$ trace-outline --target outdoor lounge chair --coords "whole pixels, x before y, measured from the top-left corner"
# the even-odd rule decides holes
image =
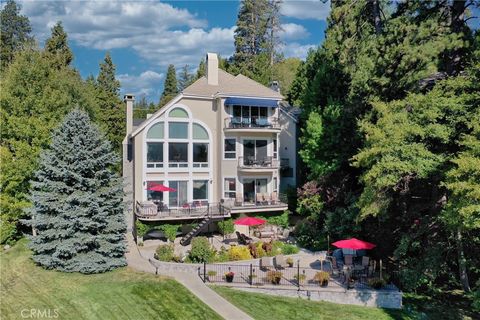
[[[274,265],[272,263],[272,258],[268,257],[262,257],[260,260],[260,269],[264,271],[265,271],[269,270],[274,269]]]
[[[243,197],[241,193],[237,193],[236,196],[234,204],[236,206],[242,206],[243,202]]]
[[[284,256],[282,255],[278,255],[274,257],[275,261],[275,267],[278,269],[283,269],[287,267],[288,265]]]
[[[344,262],[345,266],[352,266],[353,264],[353,256],[351,255],[344,255]]]
[[[259,204],[263,204],[264,202],[263,194],[261,193],[256,193],[256,203]]]
[[[269,204],[271,201],[271,200],[270,196],[266,193],[264,193],[263,196],[264,202],[265,204]]]

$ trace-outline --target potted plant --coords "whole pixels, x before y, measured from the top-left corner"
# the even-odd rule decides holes
[[[209,270],[207,273],[207,281],[208,279],[210,282],[210,277],[213,277],[217,275],[217,272],[213,270]]]
[[[277,285],[280,283],[282,276],[282,272],[278,271],[268,271],[266,276],[267,280],[271,282],[273,284]]]
[[[225,273],[225,277],[226,281],[231,283],[232,281],[233,283],[234,273],[235,272],[230,272],[232,271]]]
[[[368,285],[374,289],[378,290],[379,289],[383,288],[386,284],[386,281],[384,279],[380,278],[373,278],[368,281]]]
[[[289,257],[286,259],[286,263],[287,263],[289,267],[293,267],[294,263],[294,262],[293,258]]]
[[[319,283],[320,286],[324,287],[328,286],[329,278],[330,280],[330,275],[329,273],[324,271],[321,271],[316,273],[313,280]]]
[[[305,282],[306,276],[305,274],[301,274],[299,275],[294,275],[294,279],[298,282],[296,283],[303,284]]]

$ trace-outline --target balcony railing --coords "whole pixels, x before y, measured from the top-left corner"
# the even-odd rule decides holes
[[[255,169],[265,169],[267,168],[272,169],[279,168],[279,160],[275,159],[271,156],[264,157],[260,158],[250,157],[251,156],[243,157],[245,156],[240,156],[238,160],[238,165],[240,168]]]
[[[286,194],[274,192],[270,193],[256,193],[254,201],[250,199],[245,198],[241,193],[236,193],[236,198],[222,199],[222,205],[227,208],[252,208],[271,207],[271,208],[287,206],[288,200]]]
[[[135,210],[137,217],[143,220],[161,220],[189,218],[198,218],[207,216],[216,217],[227,216],[229,212],[225,212],[222,207],[215,203],[208,203],[208,201],[195,201],[191,203],[186,203],[180,207],[174,207],[170,208],[161,202],[146,201],[140,202],[136,202]]]
[[[251,117],[247,118],[241,117],[227,117],[225,120],[225,128],[230,129],[253,129],[251,128],[258,129],[280,129],[280,124],[279,126],[278,118],[274,117]]]

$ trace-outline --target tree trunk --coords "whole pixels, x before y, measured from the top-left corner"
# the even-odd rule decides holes
[[[464,254],[463,246],[462,241],[462,235],[460,227],[458,227],[456,231],[456,237],[455,235],[457,251],[460,281],[465,292],[470,292],[470,288],[469,283],[466,266],[466,260]]]
[[[464,0],[454,0],[450,8],[450,28],[453,33],[460,34],[464,31],[465,22],[464,17],[465,19],[466,1]],[[465,51],[461,48],[457,48],[459,49],[454,49],[450,52],[448,54],[446,66],[446,71],[448,75],[457,75],[462,69],[462,59]]]
[[[376,35],[379,35],[382,31],[382,24],[380,14],[380,7],[379,0],[374,0],[373,3],[373,11],[374,21],[375,31]]]

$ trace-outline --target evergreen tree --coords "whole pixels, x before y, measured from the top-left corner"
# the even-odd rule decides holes
[[[26,44],[33,40],[33,39],[30,35],[32,29],[28,17],[19,14],[21,7],[13,0],[8,0],[0,13],[0,25],[1,29],[0,36],[0,60],[2,73],[4,71],[5,67],[11,63],[16,52],[20,51],[24,48]]]
[[[100,89],[112,95],[118,97],[120,88],[120,82],[115,78],[116,69],[115,65],[114,65],[109,52],[107,52],[103,62],[104,63],[100,63],[100,70],[99,74],[97,78],[97,83]]]
[[[32,237],[31,245],[34,261],[48,269],[54,269],[66,272],[97,273],[108,271],[127,264],[124,257],[126,224],[123,213],[123,195],[121,178],[113,172],[112,167],[118,162],[118,158],[112,150],[110,144],[103,136],[98,128],[91,123],[87,114],[77,109],[68,114],[58,129],[53,132],[50,148],[42,152],[39,168],[32,183],[31,197],[33,202],[32,217],[32,225],[39,233]]]
[[[116,79],[115,74],[116,68],[109,53],[107,52],[103,63],[100,64],[100,71],[96,83],[97,92],[96,97],[97,102],[100,107],[99,119],[103,130],[107,133],[107,137],[112,144],[114,150],[121,154],[121,149],[122,141],[125,135],[125,107],[119,98],[120,82]]]
[[[161,97],[159,104],[159,107],[161,107],[167,103],[178,94],[178,87],[175,68],[173,64],[169,64],[164,84],[164,90]]]
[[[59,21],[51,30],[51,36],[46,42],[45,47],[45,51],[48,56],[52,59],[52,63],[58,68],[69,66],[73,59],[73,53],[69,47],[68,42],[67,35],[63,28],[62,23]]]
[[[186,65],[181,69],[179,76],[178,83],[178,91],[182,91],[187,87],[194,81],[194,77],[193,75],[189,73],[188,67],[190,66]]]
[[[205,76],[206,72],[206,66],[205,59],[201,59],[201,60],[198,67],[196,75],[196,79],[198,79],[202,77],[203,76]]]

